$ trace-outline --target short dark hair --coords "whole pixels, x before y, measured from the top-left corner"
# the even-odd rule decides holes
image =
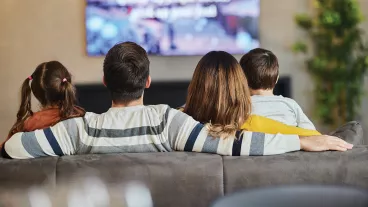
[[[250,88],[254,90],[263,89],[265,90],[274,88],[279,74],[279,66],[277,57],[270,51],[265,49],[259,48],[251,50],[240,59],[240,64],[247,78],[248,84]]]
[[[139,99],[142,95],[145,88],[146,82],[149,75],[149,65],[150,63],[146,51],[142,47],[135,43],[131,42],[125,42],[117,44],[109,50],[106,56],[103,64],[104,78],[105,83],[112,96],[112,100],[116,103],[127,103]]]

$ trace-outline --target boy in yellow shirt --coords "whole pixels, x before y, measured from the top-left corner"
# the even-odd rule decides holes
[[[240,63],[247,78],[249,87],[251,91],[252,111],[252,115],[257,115],[252,117],[244,124],[243,129],[255,130],[263,132],[274,129],[279,131],[281,126],[277,127],[273,124],[268,130],[269,125],[264,123],[266,121],[258,116],[268,118],[285,124],[291,126],[298,127],[300,128],[289,128],[284,130],[289,130],[293,134],[297,130],[301,129],[298,134],[302,133],[303,134],[312,135],[321,134],[316,129],[314,125],[304,113],[300,106],[292,99],[281,96],[277,96],[272,93],[279,77],[279,70],[278,59],[271,51],[259,48],[257,48],[250,51],[241,58]]]
[[[320,133],[316,129],[314,125],[304,113],[300,106],[292,99],[280,96],[276,96],[272,93],[279,77],[279,66],[277,57],[270,51],[261,48],[257,48],[250,51],[241,58],[240,64],[247,78],[248,84],[251,91],[252,111],[252,115],[241,128],[251,131],[269,133],[296,134],[303,136],[319,135]],[[347,123],[330,134],[341,138],[353,144],[361,144],[363,137],[363,131],[361,125],[355,121]]]

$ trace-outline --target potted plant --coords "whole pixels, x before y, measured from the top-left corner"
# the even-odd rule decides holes
[[[303,14],[299,14],[295,16],[295,20],[298,26],[302,28],[307,34],[312,44],[309,44],[305,41],[298,41],[292,47],[294,52],[305,54],[307,70],[310,73],[315,85],[314,95],[315,101],[315,111],[317,116],[322,123],[327,126],[334,127],[343,123],[357,118],[358,109],[360,108],[361,100],[363,93],[364,75],[366,74],[368,66],[368,48],[363,38],[364,33],[359,26],[363,19],[358,2],[355,0],[314,0],[313,5],[315,9],[313,15]]]

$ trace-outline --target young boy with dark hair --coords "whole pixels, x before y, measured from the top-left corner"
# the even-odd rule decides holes
[[[259,48],[257,48],[250,51],[241,58],[240,64],[247,78],[249,87],[251,91],[252,109],[252,114],[253,114],[269,118],[283,123],[288,125],[295,126],[306,129],[315,130],[315,126],[304,113],[300,106],[292,99],[281,96],[276,96],[272,93],[279,77],[279,66],[277,58],[271,51]]]
[[[279,77],[279,66],[277,57],[270,51],[262,48],[257,48],[250,51],[241,58],[240,64],[246,76],[251,93],[252,109],[252,117],[241,128],[253,131],[256,127],[258,132],[270,133],[297,134],[301,135],[308,134],[314,135],[319,134],[314,125],[304,113],[300,106],[292,99],[281,96],[276,96],[272,94]],[[340,127],[335,131],[330,133],[330,135],[336,136],[354,144],[361,144],[363,137],[363,131],[361,125],[355,121],[351,121]],[[293,127],[274,126],[270,126],[261,123],[265,121],[258,118],[260,117],[265,117]]]

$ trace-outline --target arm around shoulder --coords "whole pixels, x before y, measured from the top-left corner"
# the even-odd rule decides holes
[[[76,150],[75,145],[72,139],[69,135],[68,129],[66,125],[70,120],[79,119],[83,118],[72,118],[74,119],[67,120],[60,122],[52,127],[47,128],[39,130],[28,132],[20,132],[13,135],[4,145],[2,154],[7,155],[11,158],[20,159],[24,159],[40,157],[49,156],[58,156],[75,154]]]
[[[269,134],[246,131],[236,133],[235,137],[221,138],[211,137],[208,133],[207,126],[196,121],[191,117],[181,112],[177,112],[169,127],[169,138],[173,150],[180,151],[198,152],[209,153],[231,156],[252,155],[267,155],[280,154],[300,150],[300,143],[299,136],[294,135]]]
[[[256,132],[244,131],[237,133],[236,137],[224,139],[221,139],[218,153],[222,155],[243,156],[254,156],[273,155],[296,151],[300,151],[300,143],[299,136],[295,135],[269,134],[262,133]]]

